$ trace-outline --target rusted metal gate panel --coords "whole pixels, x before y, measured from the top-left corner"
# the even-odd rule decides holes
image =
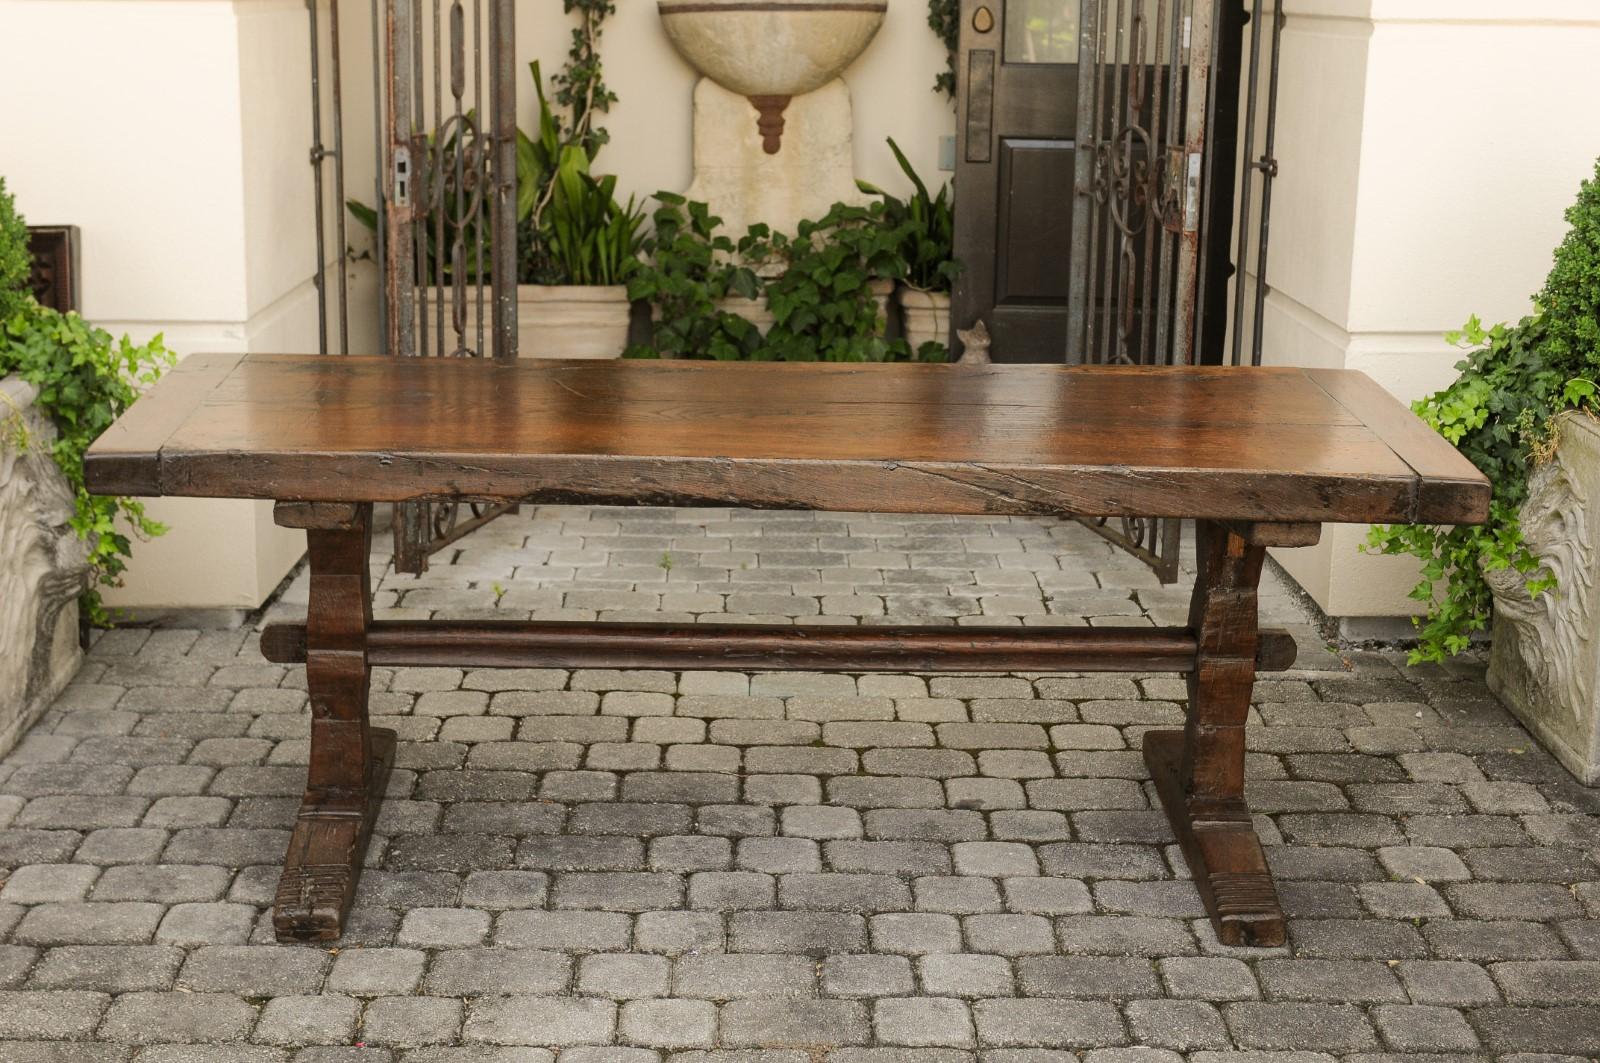
[[[1083,0],[1080,14],[1078,119],[1068,362],[1171,366],[1193,362],[1201,239],[1200,210],[1212,57],[1215,0]],[[1090,520],[1091,527],[1152,565],[1164,583],[1176,579],[1182,524],[1158,517]]]
[[[1271,193],[1282,16],[1276,8],[1263,18],[1263,0],[1249,0],[1249,13],[1239,0],[1080,0],[1078,121],[1067,362],[1093,364],[1174,365],[1198,362],[1260,364]],[[1163,583],[1176,580],[1182,539],[1180,521],[1159,516],[1087,522],[1101,534],[1152,565]],[[1246,24],[1252,26],[1248,58],[1240,48]],[[1230,264],[1226,248],[1236,231],[1237,259]],[[1246,112],[1241,137],[1238,123],[1241,94]],[[1260,207],[1255,213],[1252,195],[1260,183]]]
[[[516,107],[513,0],[383,0],[385,111],[386,136],[383,175],[384,262],[388,353],[404,357],[517,357],[516,306]],[[394,521],[396,570],[421,573],[430,554],[503,512],[505,507],[463,506],[422,501],[397,506]]]

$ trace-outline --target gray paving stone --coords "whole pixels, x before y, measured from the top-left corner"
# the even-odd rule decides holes
[[[178,988],[202,992],[227,993],[252,997],[285,996],[313,993],[319,988],[332,959],[323,951],[271,946],[213,946],[199,948],[189,953],[178,979]]]
[[[979,1001],[972,1007],[979,1043],[997,1047],[1105,1047],[1125,1044],[1127,1039],[1121,1018],[1110,1004],[1082,1001],[992,999]]]
[[[463,1005],[459,1000],[430,997],[406,997],[384,997],[371,1001],[362,1014],[361,1037],[369,1043],[402,1047],[454,1043],[461,1028]]]
[[[976,1044],[969,1004],[958,999],[937,997],[891,998],[875,1000],[872,1013],[873,1028],[879,1041],[887,1044],[915,1047],[971,1047]]]
[[[108,995],[100,992],[40,990],[24,992],[0,990],[0,1039],[66,1038],[73,1039],[86,1037],[96,1029],[110,999]]]
[[[347,1043],[352,1037],[356,1028],[360,1011],[360,1002],[353,998],[325,994],[310,996],[282,996],[268,1001],[251,1036],[258,1043],[296,1047],[312,1045],[338,1045]]]
[[[1219,947],[1150,788],[1138,746],[1145,728],[1178,724],[1185,693],[1180,676],[917,676],[579,670],[376,669],[372,707],[403,745],[345,939],[333,949],[274,946],[266,917],[309,753],[303,670],[264,664],[253,632],[107,632],[79,680],[0,768],[0,936],[0,990],[31,998],[0,1057],[20,1063],[559,1063],[648,1063],[976,1063],[1182,1063],[1396,1063],[1569,1062],[1599,1054],[1600,882],[1598,804],[1520,732],[1482,687],[1482,666],[1407,670],[1394,653],[1309,654],[1295,673],[1258,682],[1251,716],[1250,791],[1290,923],[1294,951]],[[399,618],[416,604],[487,616],[499,582],[504,615],[684,620],[725,607],[829,621],[943,618],[1084,623],[1098,613],[1182,625],[1188,602],[1071,521],[678,511],[531,506],[464,539],[452,564],[395,582],[376,551],[380,611]],[[95,999],[110,1014],[76,1035],[40,1025],[60,1002]],[[1270,574],[1266,615],[1311,635],[1309,622]],[[285,601],[305,602],[303,575]]]
[[[375,997],[407,994],[415,991],[422,979],[428,955],[420,950],[378,947],[341,950],[328,974],[325,985],[328,991],[363,997]]]
[[[257,1020],[256,1009],[235,995],[216,993],[157,993],[139,992],[119,996],[106,1014],[99,1031],[100,1037],[119,1042],[137,1044],[187,1043],[204,1044],[242,1040]]]
[[[1305,1049],[1343,1053],[1375,1048],[1377,1044],[1376,1035],[1360,1008],[1341,1004],[1276,1003],[1241,1002],[1226,1005],[1227,1024],[1238,1047],[1276,1051]]]
[[[478,1003],[469,1013],[461,1035],[464,1041],[491,1044],[523,1044],[544,1046],[609,1044],[616,1031],[616,1003],[591,999],[561,999],[557,997],[495,997]]]
[[[833,997],[873,998],[908,995],[914,991],[915,984],[910,960],[902,956],[864,955],[830,956],[823,964],[821,970],[821,986],[823,994]]]
[[[818,1048],[865,1044],[871,1033],[866,1006],[856,1001],[792,999],[735,1000],[723,1006],[720,1015],[719,1039],[723,1045],[735,1048],[790,1044],[801,1044]]]

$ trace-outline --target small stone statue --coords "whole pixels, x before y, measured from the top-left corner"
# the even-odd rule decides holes
[[[962,343],[964,351],[962,356],[959,360],[959,364],[991,364],[990,353],[991,339],[985,322],[981,318],[971,330],[957,330],[957,335]]]

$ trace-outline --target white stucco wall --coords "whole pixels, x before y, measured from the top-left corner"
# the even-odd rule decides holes
[[[1268,363],[1343,367],[1365,371],[1402,400],[1410,401],[1449,383],[1460,355],[1441,338],[1476,312],[1487,321],[1519,318],[1528,311],[1566,227],[1562,218],[1600,150],[1600,62],[1600,6],[1586,0],[1525,0],[1515,5],[1479,0],[1287,0],[1277,150],[1282,173],[1275,187],[1264,349]],[[1361,555],[1365,527],[1328,527],[1318,548],[1278,552],[1277,557],[1330,615],[1357,618],[1409,616],[1416,566],[1409,559]]]

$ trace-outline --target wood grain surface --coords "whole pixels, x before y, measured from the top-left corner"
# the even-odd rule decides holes
[[[1268,522],[1481,521],[1486,515],[1489,485],[1454,449],[1358,372],[1287,369],[521,361],[509,364],[445,359],[232,355],[190,358],[89,451],[85,473],[94,492],[355,502],[440,498],[741,506],[846,511],[1173,516]]]

